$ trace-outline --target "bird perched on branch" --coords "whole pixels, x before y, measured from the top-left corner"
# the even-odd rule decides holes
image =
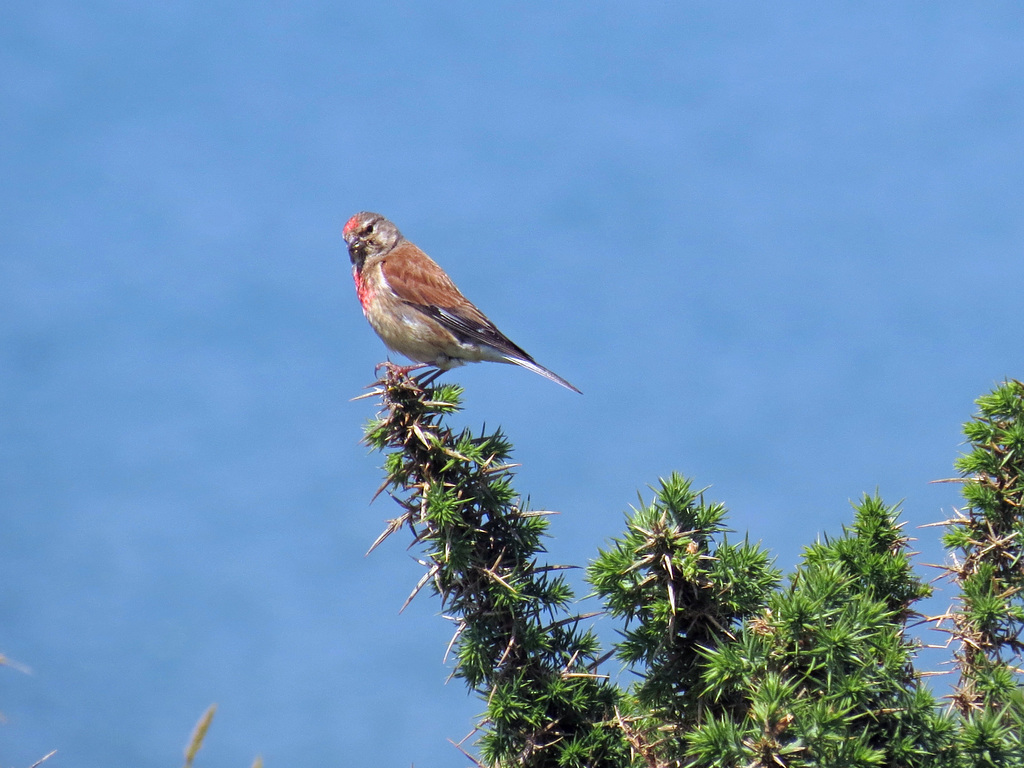
[[[352,263],[356,289],[364,314],[375,331],[389,348],[422,365],[434,366],[442,371],[470,362],[489,361],[519,365],[576,392],[581,392],[575,386],[535,361],[531,356],[501,333],[491,321],[463,295],[443,269],[415,245],[406,239],[392,222],[377,213],[361,212],[349,219],[343,230]]]

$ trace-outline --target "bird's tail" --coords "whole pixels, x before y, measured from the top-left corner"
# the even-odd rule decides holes
[[[510,355],[503,358],[506,362],[518,365],[536,373],[560,385],[577,393],[582,394],[582,392],[576,387],[550,370],[537,363],[531,358],[528,359]]]

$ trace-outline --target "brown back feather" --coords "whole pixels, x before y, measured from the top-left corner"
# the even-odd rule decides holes
[[[463,310],[467,306],[476,309],[461,293],[453,282],[435,262],[416,246],[407,241],[403,241],[386,254],[382,266],[383,273],[388,283],[397,296],[407,303],[429,305]]]
[[[460,292],[454,283],[441,268],[420,249],[409,241],[402,241],[384,257],[381,269],[390,287],[401,300],[416,307],[458,336],[487,344],[512,355],[532,361],[530,356],[498,330],[490,320]]]

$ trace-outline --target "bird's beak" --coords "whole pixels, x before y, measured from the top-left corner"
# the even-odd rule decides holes
[[[347,240],[351,263],[361,270],[364,261],[363,246],[364,245],[360,239],[354,236],[351,240]]]

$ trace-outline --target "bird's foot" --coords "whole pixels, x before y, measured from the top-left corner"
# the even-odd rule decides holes
[[[407,377],[411,371],[417,370],[429,366],[425,362],[407,366],[402,366],[395,364],[388,360],[378,364],[375,368],[375,373],[379,375],[381,368],[385,370],[388,376],[395,377]]]
[[[380,378],[380,383],[393,384],[404,382],[409,383],[422,390],[431,384],[444,371],[431,363],[421,363],[405,366],[395,364],[390,361],[384,361],[376,366],[375,371]],[[425,368],[432,369],[416,377],[408,375],[413,371],[421,370]],[[385,371],[384,376],[380,375],[381,369]]]

